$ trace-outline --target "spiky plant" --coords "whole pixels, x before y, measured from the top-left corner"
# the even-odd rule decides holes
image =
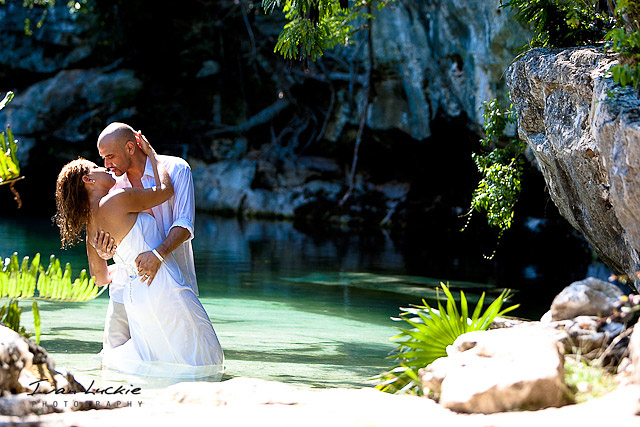
[[[510,290],[505,290],[483,311],[485,293],[483,292],[470,318],[467,300],[463,291],[460,291],[460,309],[459,311],[454,297],[447,286],[441,282],[441,287],[446,297],[446,307],[442,306],[438,299],[437,310],[432,308],[423,300],[423,306],[416,305],[411,308],[401,308],[402,312],[399,317],[392,320],[406,322],[412,329],[398,328],[401,333],[391,338],[399,345],[389,358],[395,359],[399,362],[394,368],[381,374],[374,379],[378,382],[377,389],[390,393],[422,395],[422,390],[417,371],[441,357],[447,356],[446,347],[452,344],[461,335],[467,332],[482,330],[486,330],[496,318],[516,309],[520,305],[514,305],[502,310],[502,305],[511,295]]]

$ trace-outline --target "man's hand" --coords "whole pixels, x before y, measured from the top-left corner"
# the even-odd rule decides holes
[[[138,255],[135,261],[138,271],[139,276],[142,276],[142,280],[143,284],[146,280],[148,286],[151,284],[160,267],[162,263],[151,251],[147,251],[142,253]]]
[[[96,232],[91,244],[95,249],[100,258],[104,260],[108,260],[112,258],[117,248],[115,244],[115,240],[111,237],[109,233],[102,231]]]

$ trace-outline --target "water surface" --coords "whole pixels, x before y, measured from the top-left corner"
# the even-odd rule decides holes
[[[384,235],[371,239],[355,236],[336,238],[307,235],[296,230],[290,222],[242,222],[199,214],[196,224],[197,236],[193,241],[201,301],[211,318],[226,355],[226,377],[243,376],[287,382],[310,387],[355,387],[371,385],[367,379],[390,367],[392,362],[385,358],[395,345],[388,339],[396,333],[390,317],[398,315],[398,308],[436,295],[434,289],[442,279],[465,291],[472,301],[482,289],[496,294],[495,277],[464,275],[457,277],[430,277],[408,274],[407,255],[396,248],[392,240]],[[171,380],[136,378],[100,368],[100,360],[95,357],[102,347],[102,334],[108,298],[106,294],[86,303],[41,303],[42,329],[42,344],[53,356],[59,366],[64,366],[84,380],[94,380],[102,384],[130,384],[155,389],[169,385]],[[16,251],[22,256],[39,252],[45,257],[52,253],[73,265],[75,277],[87,265],[84,244],[62,252],[56,228],[47,220],[23,219],[3,219],[0,223],[0,255],[7,256]],[[29,304],[24,304],[23,324],[32,331]]]

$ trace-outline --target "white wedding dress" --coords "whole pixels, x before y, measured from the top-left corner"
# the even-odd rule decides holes
[[[163,242],[155,221],[151,215],[140,212],[133,227],[118,245],[114,259],[118,267],[117,273],[120,277],[113,282],[123,284],[124,304],[128,319],[131,339],[121,346],[105,351],[103,355],[103,366],[138,375],[186,378],[220,377],[224,368],[224,355],[208,315],[190,286],[184,282],[177,264],[171,255],[166,258],[150,286],[140,281],[135,264],[138,254],[151,250]]]

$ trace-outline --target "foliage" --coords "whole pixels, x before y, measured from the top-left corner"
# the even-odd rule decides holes
[[[274,50],[285,58],[291,60],[308,58],[315,61],[322,56],[324,51],[332,48],[339,44],[348,44],[354,32],[358,30],[354,28],[353,23],[357,18],[368,19],[373,17],[369,12],[374,6],[379,10],[395,0],[365,0],[354,2],[352,6],[348,8],[348,0],[262,0],[262,6],[266,13],[272,13],[276,7],[282,8],[287,22],[280,34]]]
[[[454,342],[461,335],[467,332],[482,330],[486,330],[494,319],[516,309],[519,305],[511,306],[502,310],[502,305],[510,296],[510,292],[505,290],[482,312],[485,295],[484,291],[469,319],[468,305],[464,292],[460,290],[460,311],[454,297],[447,286],[441,283],[442,289],[446,296],[446,307],[442,306],[438,299],[437,310],[432,308],[423,300],[423,306],[413,306],[413,308],[401,308],[402,312],[399,317],[392,320],[407,322],[412,329],[397,328],[402,332],[391,338],[399,344],[395,354],[389,357],[399,361],[397,366],[391,370],[383,373],[375,379],[380,382],[375,388],[386,392],[404,394],[404,393],[422,395],[418,374],[418,370],[428,365],[437,359],[446,356],[446,347]]]
[[[0,183],[20,177],[20,168],[17,156],[17,141],[14,137],[10,127],[7,124],[6,139],[4,132],[0,132]],[[10,102],[13,97],[13,92],[8,92],[0,103],[0,111]]]
[[[36,341],[39,342],[40,332],[40,317],[36,300],[74,302],[88,301],[97,297],[103,292],[95,283],[93,277],[89,278],[86,270],[81,270],[80,277],[71,282],[71,267],[68,262],[63,271],[59,260],[54,255],[50,256],[49,264],[46,270],[40,263],[40,253],[36,254],[31,262],[29,257],[25,256],[20,264],[18,258],[18,253],[14,253],[10,258],[6,258],[0,271],[0,298],[9,300],[0,311],[0,320],[4,317],[6,325],[20,333],[24,332],[24,328],[20,328],[20,315],[22,310],[17,307],[18,300],[33,300],[32,306]]]
[[[609,70],[616,84],[625,87],[629,84],[633,86],[636,91],[640,93],[640,3],[636,0],[620,0],[617,5],[615,11],[617,19],[616,24],[616,28],[612,29],[605,37],[608,42],[605,46],[605,50],[610,50],[620,55],[620,63],[613,66]]]
[[[501,234],[511,227],[514,211],[514,207],[519,198],[521,187],[521,180],[524,164],[523,154],[526,146],[524,142],[517,137],[505,137],[505,131],[508,125],[516,124],[516,115],[511,105],[509,109],[503,109],[496,98],[491,101],[483,103],[484,113],[483,112],[485,136],[480,142],[484,152],[480,153],[473,153],[472,157],[482,177],[473,195],[469,215],[474,211],[486,213],[488,224],[499,229]]]
[[[602,2],[598,0],[508,0],[502,4],[501,0],[502,7],[509,7],[516,12],[515,19],[522,23],[533,27],[534,34],[530,43],[530,47],[542,47],[547,46],[562,47],[593,44],[602,40],[607,30],[613,27],[613,20],[609,9],[601,7]]]
[[[581,403],[587,400],[605,395],[616,387],[614,377],[597,364],[589,363],[582,358],[565,357],[565,362],[564,366],[565,372],[565,381],[575,403]]]

